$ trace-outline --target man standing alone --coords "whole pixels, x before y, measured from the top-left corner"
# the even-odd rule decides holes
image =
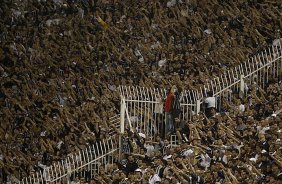
[[[174,91],[176,90],[176,86],[172,86],[167,96],[165,103],[165,136],[167,136],[171,134],[173,130],[173,124],[172,113],[174,98]]]

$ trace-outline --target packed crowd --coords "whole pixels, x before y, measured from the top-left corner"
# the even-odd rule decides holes
[[[281,38],[281,31],[282,23],[280,10],[281,6],[278,1],[224,1],[220,0],[204,1],[191,0],[149,1],[127,0],[122,1],[108,0],[97,0],[82,1],[61,0],[15,1],[3,0],[0,5],[0,28],[0,75],[1,79],[0,102],[1,107],[0,112],[0,165],[2,175],[13,175],[18,178],[29,174],[33,171],[48,166],[52,162],[65,157],[68,153],[76,151],[95,141],[106,137],[109,127],[108,118],[118,113],[119,106],[119,97],[116,87],[121,84],[163,88],[169,85],[174,84],[188,88],[195,88],[201,86],[208,79],[239,63],[268,45],[275,44],[275,40]]]
[[[264,92],[258,85],[252,85],[248,90],[247,94],[243,97],[236,96],[232,101],[226,100],[227,108],[218,113],[212,100],[207,101],[210,111],[193,116],[192,120],[187,122],[182,122],[179,126],[175,128],[178,139],[178,145],[171,145],[169,137],[163,139],[157,134],[153,142],[141,132],[127,130],[129,131],[125,135],[129,143],[129,149],[125,148],[125,158],[119,162],[107,165],[106,170],[100,166],[100,171],[92,177],[88,174],[76,173],[72,178],[74,184],[83,183],[91,183],[104,184],[108,183],[119,184],[154,184],[158,183],[165,184],[173,183],[178,184],[198,184],[211,183],[220,184],[224,183],[231,184],[248,184],[267,183],[276,184],[281,183],[282,177],[282,126],[281,122],[282,114],[282,87],[281,83],[271,83]]]

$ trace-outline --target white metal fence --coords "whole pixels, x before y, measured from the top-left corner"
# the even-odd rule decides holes
[[[209,81],[204,85],[204,89],[200,89],[200,94],[201,98],[198,98],[199,102],[198,105],[201,104],[201,109],[205,108],[204,107],[204,99],[207,95],[207,91],[211,91],[217,100],[216,107],[218,111],[222,110],[223,101],[231,101],[235,98],[237,98],[242,95],[246,95],[251,88],[255,89],[260,88],[264,89],[268,84],[270,80],[275,82],[281,81],[282,77],[282,46],[280,41],[279,44],[275,46],[270,47],[262,52],[254,56],[247,61],[225,72],[221,75]]]
[[[217,97],[217,101],[216,105],[218,110],[220,111],[222,107],[222,102],[225,100],[231,101],[236,96],[233,94],[239,94],[240,90],[243,95],[249,87],[250,88],[252,84],[256,84],[262,88],[266,86],[270,79],[281,80],[282,70],[282,50],[281,43],[278,43],[278,45],[270,47],[259,54],[256,55],[247,61],[225,72],[221,75],[207,82],[204,87],[197,90],[187,90],[182,92],[180,96],[181,113],[180,114],[179,119],[183,121],[191,120],[193,114],[197,114],[200,110],[204,110],[204,100],[207,96],[207,92],[211,91],[213,95]],[[119,86],[119,90],[121,95],[121,104],[125,105],[120,109],[125,111],[124,116],[125,127],[133,129],[134,128],[152,138],[157,134],[162,134],[164,130],[164,115],[163,108],[167,90],[163,89],[155,89],[136,86]]]
[[[70,183],[71,177],[76,176],[83,177],[87,179],[93,178],[94,175],[99,173],[99,169],[104,168],[106,171],[108,164],[112,164],[117,159],[118,153],[118,142],[114,137],[107,140],[104,140],[97,142],[93,145],[89,146],[84,150],[82,150],[77,153],[68,155],[66,159],[62,160],[61,162],[57,162],[39,172],[37,172],[31,176],[23,179],[20,183],[22,184],[43,183]]]
[[[121,104],[124,104],[125,118],[125,127],[129,129],[135,129],[145,134],[152,139],[156,133],[160,135],[164,133],[164,122],[165,116],[163,110],[167,93],[167,89],[147,88],[136,86],[119,86],[119,90],[121,95]],[[180,96],[180,101],[181,113],[178,118],[185,121],[190,120],[192,116],[196,111],[196,100],[201,97],[197,95],[200,94],[190,90],[182,92]]]
[[[41,183],[70,183],[71,178],[77,176],[87,178],[93,178],[94,175],[99,173],[99,169],[102,168],[107,169],[108,164],[112,164],[113,162],[118,160],[118,155],[119,145],[117,133],[114,129],[110,128],[108,134],[109,132],[109,138],[105,140],[98,141],[92,145],[89,145],[86,149],[82,150],[77,153],[72,153],[68,155],[66,159],[62,160],[63,161],[53,163],[50,167],[47,167],[38,172],[36,172],[30,176],[23,179],[18,183],[24,184]],[[109,119],[110,124],[113,124],[116,128],[120,129],[120,114],[114,116]]]

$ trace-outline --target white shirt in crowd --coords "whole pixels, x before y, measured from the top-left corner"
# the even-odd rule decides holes
[[[245,110],[245,105],[244,104],[240,104],[239,106],[239,110],[240,112],[244,112]]]
[[[147,183],[151,184],[155,184],[156,182],[160,182],[161,180],[161,178],[156,174],[155,174],[149,178],[149,182]]]
[[[261,134],[265,134],[266,131],[271,129],[270,128],[269,126],[264,127],[260,126],[257,126],[257,131]]]
[[[159,67],[161,67],[165,65],[167,61],[166,59],[163,59],[159,61],[158,62]]]
[[[153,145],[149,144],[146,144],[145,142],[144,146],[146,149],[147,150],[146,155],[150,157],[153,152],[155,149]]]
[[[206,105],[207,103],[207,108],[209,108],[214,107],[215,109],[216,105],[216,98],[214,97],[207,97],[205,100]]]
[[[204,168],[210,167],[211,159],[208,154],[203,155],[203,154],[200,155],[202,160],[200,163],[201,166],[206,167]]]

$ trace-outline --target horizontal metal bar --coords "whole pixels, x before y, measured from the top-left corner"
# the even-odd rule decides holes
[[[270,62],[255,70],[244,77],[244,79],[245,79],[252,75],[256,73],[262,69],[268,66],[269,65],[270,65],[276,61],[277,60],[282,59],[281,55],[280,57],[277,58]]]

